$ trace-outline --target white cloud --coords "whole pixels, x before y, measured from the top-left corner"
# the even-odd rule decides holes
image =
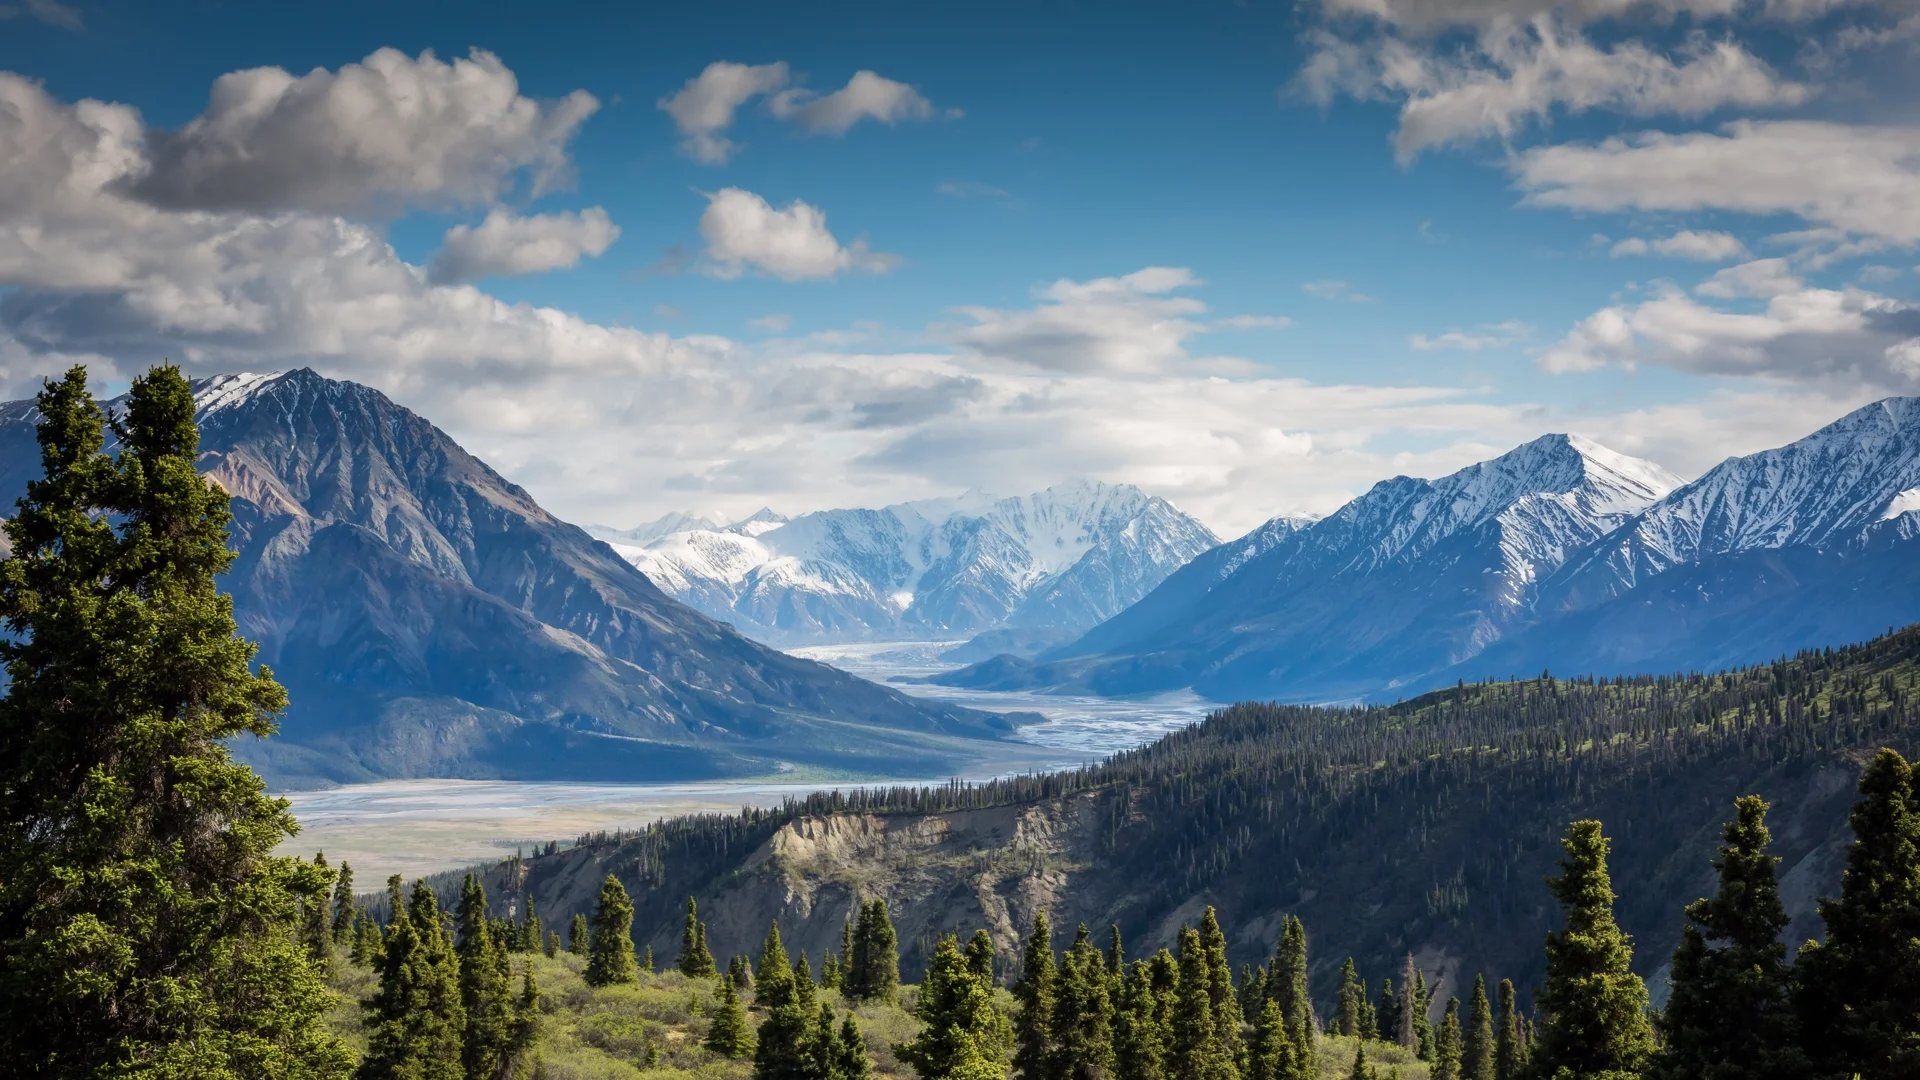
[[[775,333],[784,333],[791,328],[791,317],[785,314],[770,314],[749,320],[749,324],[752,328]]]
[[[886,273],[899,263],[899,256],[868,250],[864,239],[842,246],[827,228],[825,214],[818,208],[798,200],[781,209],[772,208],[762,197],[739,188],[726,188],[708,196],[708,204],[699,221],[699,229],[707,244],[706,255],[711,262],[710,273],[728,279],[755,270],[790,281],[833,277],[843,271]]]
[[[1630,39],[1604,49],[1543,14],[1528,21],[1492,25],[1467,48],[1453,51],[1389,36],[1353,42],[1322,30],[1309,36],[1317,48],[1296,81],[1305,94],[1324,104],[1341,92],[1363,100],[1396,100],[1403,103],[1393,146],[1402,163],[1429,148],[1493,137],[1510,139],[1527,124],[1548,122],[1556,108],[1574,114],[1601,109],[1636,115],[1703,116],[1726,106],[1771,107],[1801,104],[1812,93],[1807,86],[1780,79],[1765,63],[1735,42],[1693,35],[1671,54]]]
[[[801,88],[792,88],[776,94],[770,103],[774,116],[799,124],[815,134],[842,135],[862,119],[871,119],[890,126],[906,120],[922,120],[942,116],[956,119],[961,113],[957,110],[939,111],[910,85],[883,77],[870,70],[857,71],[845,87],[823,97]]]
[[[1645,302],[1611,305],[1585,318],[1540,358],[1541,367],[1552,372],[1592,371],[1606,366],[1650,363],[1700,375],[1756,376],[1841,387],[1850,386],[1909,392],[1920,385],[1920,371],[1906,361],[1920,337],[1920,305],[1855,288],[1813,289],[1786,274],[1783,260],[1763,260],[1722,271],[1695,290],[1703,296],[1765,299],[1762,311],[1732,310],[1706,305],[1673,286],[1661,286]]]
[[[576,265],[582,256],[599,257],[621,234],[602,207],[593,207],[577,212],[520,216],[498,208],[490,212],[479,226],[456,225],[445,234],[444,243],[429,267],[429,279],[438,284],[471,280],[487,276],[534,274]]]
[[[1657,255],[1662,257],[1698,261],[1715,262],[1746,257],[1748,253],[1744,243],[1727,232],[1682,230],[1670,236],[1650,240],[1643,238],[1628,238],[1612,245],[1609,254],[1614,257]]]
[[[416,59],[385,47],[335,73],[320,68],[298,78],[275,66],[232,72],[215,81],[206,111],[177,132],[149,134],[148,172],[126,178],[140,197],[166,208],[334,213],[396,212],[407,205],[449,206],[493,202],[523,176],[535,197],[570,179],[566,144],[599,103],[583,90],[546,104],[520,95],[515,75],[492,54],[481,50],[447,64],[425,51]]]
[[[1167,295],[1201,283],[1185,268],[1149,267],[1124,276],[1083,282],[1060,279],[1035,291],[1040,303],[1031,308],[1011,310],[976,306],[955,309],[972,323],[946,329],[944,335],[972,356],[1017,369],[1063,372],[1152,372],[1170,369],[1189,359],[1184,346],[1186,339],[1207,329],[1191,318],[1203,314],[1207,307],[1197,299]]]
[[[1920,127],[1866,127],[1818,121],[1741,121],[1714,132],[1667,133],[1645,132],[1589,144],[1547,146],[1524,151],[1512,159],[1515,178],[1530,204],[1594,211],[1644,210],[1669,211],[1726,210],[1757,215],[1791,214],[1847,234],[1879,238],[1901,244],[1920,243]]]
[[[1277,330],[1291,328],[1295,321],[1289,316],[1270,316],[1242,314],[1217,320],[1212,324],[1218,328],[1236,330],[1267,329]]]
[[[1504,347],[1518,342],[1530,334],[1530,328],[1520,321],[1511,320],[1500,323],[1484,325],[1472,331],[1453,330],[1432,336],[1417,333],[1409,336],[1408,346],[1418,351],[1450,349],[1472,351]]]
[[[41,22],[64,29],[79,32],[84,29],[84,20],[78,8],[55,0],[25,0],[24,6],[0,5],[0,20],[26,15]]]
[[[732,125],[738,108],[756,96],[773,92],[787,85],[790,75],[788,65],[783,62],[752,66],[720,60],[708,65],[701,74],[687,81],[678,92],[657,102],[657,106],[672,117],[683,137],[681,147],[689,156],[704,163],[717,164],[726,161],[737,147],[721,133]]]
[[[1844,7],[1869,8],[1882,5],[1892,8],[1904,0],[1322,0],[1320,5],[1329,15],[1365,16],[1418,34],[1458,27],[1484,27],[1549,15],[1579,24],[1643,16],[1660,23],[1685,14],[1700,20],[1722,19],[1735,15],[1756,13],[1766,18],[1789,21],[1813,18]]]

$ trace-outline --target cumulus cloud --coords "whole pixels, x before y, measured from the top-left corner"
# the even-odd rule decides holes
[[[582,211],[520,216],[496,207],[477,228],[459,224],[448,231],[429,268],[429,279],[437,284],[465,281],[488,276],[533,274],[575,266],[582,256],[598,257],[618,238],[620,231],[602,207],[591,207]]]
[[[1716,262],[1747,257],[1746,245],[1728,232],[1682,230],[1666,237],[1653,239],[1635,237],[1622,240],[1612,245],[1609,252],[1612,257],[1645,256],[1649,254],[1669,258],[1708,262]]]
[[[947,328],[944,336],[972,355],[1014,368],[1061,372],[1149,372],[1165,370],[1187,360],[1184,342],[1207,328],[1193,318],[1206,312],[1206,305],[1195,298],[1168,295],[1201,283],[1185,268],[1149,267],[1124,276],[1081,282],[1062,279],[1036,289],[1037,305],[1031,308],[1007,309],[973,306],[955,309],[972,324]]]
[[[656,106],[671,116],[683,137],[681,148],[688,156],[705,163],[716,164],[725,162],[738,147],[721,134],[733,124],[737,109],[755,97],[773,92],[787,85],[791,74],[785,62],[752,66],[720,60],[711,64],[673,95],[659,100]]]
[[[1788,214],[1849,234],[1905,244],[1920,243],[1920,127],[1870,127],[1819,121],[1741,121],[1712,132],[1644,132],[1588,144],[1566,144],[1529,149],[1511,159],[1515,179],[1530,204],[1593,211],[1645,210],[1670,211],[1724,210],[1757,215]]]
[[[959,109],[939,110],[913,87],[866,70],[858,71],[843,88],[823,96],[805,88],[789,85],[793,75],[785,62],[751,66],[722,60],[711,64],[673,95],[659,100],[656,105],[672,117],[682,136],[681,148],[690,158],[715,165],[726,161],[739,148],[723,134],[735,121],[740,108],[756,97],[768,96],[767,107],[775,117],[795,124],[813,134],[842,135],[862,120],[869,119],[891,126],[904,121],[960,117]]]
[[[84,20],[78,8],[55,0],[25,0],[24,7],[8,4],[0,5],[0,20],[9,19],[25,15],[43,23],[76,32],[84,30]]]
[[[960,110],[937,111],[932,103],[909,85],[883,77],[870,70],[857,71],[844,88],[823,96],[817,96],[802,88],[792,88],[775,95],[770,103],[774,116],[799,124],[815,134],[842,135],[862,119],[871,119],[890,126],[906,120],[922,120],[941,116],[957,118]]]
[[[869,250],[864,239],[842,246],[827,228],[824,211],[799,200],[777,210],[758,195],[739,188],[726,188],[707,196],[709,202],[698,223],[705,242],[710,274],[729,279],[755,270],[789,281],[830,278],[844,271],[886,273],[899,263],[899,256]]]
[[[1706,305],[1673,285],[1660,285],[1646,301],[1608,306],[1585,318],[1540,358],[1541,367],[1552,372],[1592,371],[1609,365],[1653,364],[1702,375],[1739,375],[1910,392],[1920,384],[1920,305],[1853,287],[1830,289],[1810,287],[1787,273],[1784,260],[1761,260],[1720,271],[1694,291],[1704,297],[1765,300],[1760,311]]]
[[[1402,102],[1394,143],[1397,158],[1407,162],[1425,149],[1493,137],[1510,140],[1525,124],[1547,122],[1556,109],[1575,114],[1601,109],[1636,115],[1704,116],[1726,106],[1767,107],[1798,105],[1811,95],[1809,87],[1779,78],[1768,65],[1735,42],[1694,34],[1671,53],[1631,39],[1603,49],[1545,14],[1525,22],[1497,24],[1474,39],[1472,46],[1454,51],[1391,37],[1353,41],[1322,30],[1312,35],[1316,50],[1296,80],[1301,90],[1324,105],[1341,93],[1360,99]]]
[[[535,197],[570,179],[566,144],[599,103],[582,89],[552,103],[521,96],[515,75],[493,54],[475,48],[467,58],[442,63],[428,50],[415,59],[387,47],[335,73],[320,68],[298,77],[274,66],[233,72],[216,79],[205,111],[178,131],[150,133],[147,170],[125,179],[140,198],[166,208],[334,213],[395,212],[405,207],[469,205],[493,201],[522,179]]]
[[[1751,12],[1770,19],[1793,21],[1817,17],[1841,8],[1893,7],[1902,0],[1321,0],[1321,8],[1332,16],[1362,16],[1416,33],[1430,33],[1450,28],[1485,27],[1549,14],[1578,25],[1641,16],[1657,22],[1671,21],[1676,16],[1689,15],[1702,20],[1720,19]]]

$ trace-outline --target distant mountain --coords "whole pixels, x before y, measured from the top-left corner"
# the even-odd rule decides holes
[[[1073,643],[1042,654],[1037,664],[997,663],[991,671],[967,669],[933,680],[953,685],[1014,687],[1069,686],[1113,695],[1189,687],[1218,700],[1271,697],[1293,700],[1340,700],[1387,692],[1469,659],[1529,619],[1540,582],[1575,554],[1678,486],[1679,479],[1653,463],[1627,457],[1578,436],[1549,435],[1433,482],[1404,476],[1382,482],[1335,513],[1317,521],[1279,519],[1202,557],[1132,608]]]
[[[233,496],[235,564],[222,583],[234,596],[237,621],[293,697],[279,738],[236,747],[280,786],[417,776],[639,780],[762,774],[799,764],[900,776],[942,771],[968,756],[965,740],[995,737],[1007,728],[1006,718],[923,702],[748,640],[664,594],[605,544],[555,517],[428,422],[368,387],[301,372],[222,376],[197,383],[203,471]],[[0,405],[0,505],[10,505],[39,470],[32,401]]]
[[[1176,569],[1218,542],[1209,529],[1164,501],[1126,485],[1080,482],[1013,499],[971,495],[867,509],[826,510],[787,520],[766,510],[738,523],[659,530],[690,519],[680,514],[625,532],[601,528],[594,530],[666,592],[754,637],[783,644],[966,636],[1009,628],[1051,632],[1055,640],[1093,626],[1139,600]]]

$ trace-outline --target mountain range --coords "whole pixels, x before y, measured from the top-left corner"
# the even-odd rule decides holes
[[[234,564],[222,584],[234,597],[236,621],[292,696],[279,738],[241,741],[235,749],[279,787],[413,776],[641,780],[761,775],[802,766],[865,774],[941,775],[1011,727],[1009,718],[926,702],[761,645],[667,596],[604,543],[556,517],[428,422],[368,387],[301,370],[283,374],[218,376],[195,383],[203,473],[232,495]],[[0,505],[10,505],[40,472],[33,401],[0,405]]]
[[[1027,496],[1000,498],[976,493],[869,509],[826,510],[788,519],[767,510],[733,523],[678,512],[631,530],[592,529],[666,592],[757,639],[786,645],[865,640],[929,640],[1010,630],[1029,631],[1022,639],[1047,644],[1071,639],[1141,599],[1177,569],[1219,542],[1207,528],[1165,501],[1130,486],[1079,480]]]
[[[1264,698],[1299,701],[1382,699],[1457,681],[1540,672],[1610,674],[1723,667],[1867,638],[1920,617],[1920,398],[1891,398],[1855,411],[1790,446],[1727,460],[1693,482],[1576,436],[1550,435],[1436,481],[1395,476],[1320,520],[1277,519],[1196,559],[1131,608],[1073,641],[1026,658],[999,656],[932,681],[982,689],[1049,688],[1123,696],[1186,687],[1219,701]]]

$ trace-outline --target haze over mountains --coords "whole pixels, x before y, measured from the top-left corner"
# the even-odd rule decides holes
[[[1299,702],[1392,697],[1457,680],[1551,671],[1604,674],[1714,668],[1772,658],[1800,648],[1859,641],[1920,618],[1920,398],[1891,398],[1856,411],[1790,446],[1727,461],[1688,485],[1661,468],[1576,437],[1553,434],[1434,482],[1396,476],[1317,522],[1275,521],[1194,561],[1125,613],[1031,662],[1005,656],[933,680],[972,688],[1051,688],[1124,695],[1186,687],[1220,701],[1267,697]]]
[[[767,509],[734,524],[677,512],[632,530],[592,529],[665,591],[758,639],[786,645],[859,640],[936,640],[1010,628],[1040,633],[1043,640],[1065,640],[1117,614],[1143,597],[1171,573],[1219,541],[1203,524],[1134,486],[1078,481],[1022,497],[1000,498],[976,493],[870,509],[829,509],[788,520]]]
[[[1006,718],[925,702],[758,644],[666,596],[605,545],[552,515],[428,422],[368,387],[300,372],[220,376],[197,383],[203,471],[233,495],[235,565],[225,578],[242,634],[260,644],[260,658],[289,689],[293,703],[276,740],[242,740],[237,749],[278,786],[412,776],[641,780],[756,775],[805,764],[889,775],[935,775],[968,757],[966,741],[1004,734]],[[9,506],[41,469],[33,431],[36,409],[31,401],[0,405],[0,501]]]

